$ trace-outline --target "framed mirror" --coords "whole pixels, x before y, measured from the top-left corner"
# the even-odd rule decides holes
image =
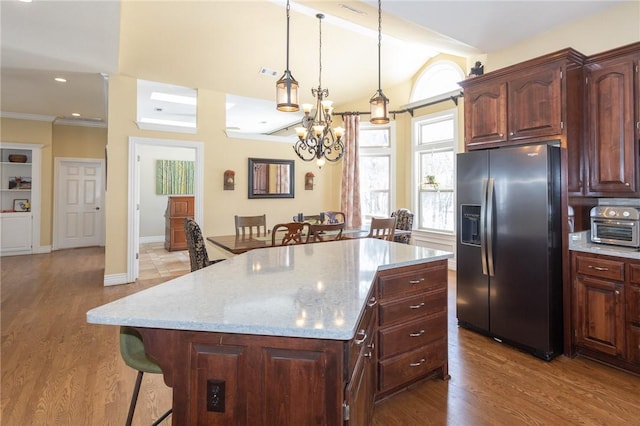
[[[261,198],[294,198],[294,160],[263,159],[257,158],[248,158],[248,199]]]

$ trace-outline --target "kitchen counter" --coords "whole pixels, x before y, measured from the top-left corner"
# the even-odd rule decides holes
[[[436,261],[453,257],[452,253],[415,246],[367,238],[253,250],[89,311],[86,318],[89,323],[200,331],[327,339],[349,340],[355,335],[357,323],[371,288],[376,271]]]
[[[236,424],[254,425],[315,424],[364,426],[370,423],[377,391],[383,388],[385,397],[423,379],[434,377],[448,379],[447,334],[447,260],[453,253],[375,239],[365,238],[260,249],[256,249],[91,310],[86,314],[89,323],[133,326],[143,337],[146,353],[161,365],[165,383],[173,389],[172,425],[192,424],[221,425]],[[385,323],[397,318],[393,326],[379,328],[379,311],[383,311]]]
[[[588,253],[606,255],[640,260],[640,252],[638,249],[615,246],[603,244],[598,244],[590,242],[590,231],[583,231],[569,234],[569,250],[574,251],[586,252]]]

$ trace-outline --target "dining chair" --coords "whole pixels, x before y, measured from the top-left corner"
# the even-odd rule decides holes
[[[302,222],[306,222],[312,224],[322,223],[322,216],[320,215],[304,215],[302,216],[302,220],[300,222],[300,216],[296,215],[297,216],[293,216],[293,222],[297,222],[301,223]]]
[[[224,260],[224,259],[209,260],[208,254],[200,227],[192,218],[185,218],[184,223],[184,227],[190,259],[191,272],[198,270]]]
[[[306,222],[291,222],[287,223],[276,224],[272,230],[272,246],[280,245],[299,244],[304,244],[308,242],[309,236],[309,230],[310,224]]]
[[[314,224],[310,224],[309,231],[309,237],[307,240],[309,243],[310,241],[317,242],[328,241],[341,240],[345,224],[344,223]]]
[[[159,365],[146,354],[143,341],[141,336],[134,328],[126,326],[120,326],[120,350],[122,358],[126,365],[134,369],[138,372],[131,399],[127,418],[126,422],[126,426],[131,425],[136,406],[142,380],[144,373],[159,374],[163,373]],[[156,426],[172,413],[172,409],[169,409],[151,425]]]
[[[396,221],[396,217],[392,217],[388,218],[372,218],[369,233],[367,237],[381,239],[389,241],[393,241],[395,229]]]
[[[249,236],[251,239],[255,228],[256,236],[266,236],[267,233],[266,228],[266,215],[250,216],[241,216],[235,215],[235,221],[236,237],[242,236],[244,238],[248,229]]]
[[[325,217],[325,222],[329,224],[341,223],[345,223],[346,217],[344,213],[340,211],[327,211],[323,213]]]
[[[405,208],[401,208],[392,213],[391,216],[396,218],[395,230],[411,231],[413,224],[414,214]],[[409,234],[404,233],[400,235],[395,235],[393,241],[399,242],[401,243],[410,244],[411,238],[411,232],[407,233]]]

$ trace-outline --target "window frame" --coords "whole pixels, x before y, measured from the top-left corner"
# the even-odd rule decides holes
[[[455,160],[456,156],[459,151],[458,146],[459,134],[458,108],[452,108],[413,118],[412,123],[412,180],[411,178],[412,207],[415,214],[414,229],[421,232],[448,235],[452,236],[456,234],[456,219],[455,215],[456,195],[456,164]],[[420,154],[426,151],[430,151],[429,144],[419,144],[422,126],[427,122],[436,122],[447,118],[451,117],[453,124],[453,137],[450,143],[454,158],[452,182],[452,188],[446,191],[453,194],[454,213],[452,230],[437,229],[431,228],[422,228],[421,192],[422,192],[421,186],[422,180],[420,162]],[[438,141],[433,144],[442,145],[447,142]]]
[[[368,122],[361,122],[359,126],[360,133],[364,130],[373,130],[388,129],[389,135],[389,147],[363,147],[360,143],[358,148],[359,164],[359,171],[363,157],[372,157],[389,156],[389,173],[389,215],[395,210],[396,186],[396,123],[393,121],[384,125],[375,125]],[[371,216],[364,211],[362,202],[363,200],[362,196],[363,192],[361,184],[360,195],[361,193],[362,226],[369,226]]]

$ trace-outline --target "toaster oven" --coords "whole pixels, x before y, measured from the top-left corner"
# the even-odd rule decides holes
[[[608,244],[627,247],[640,248],[640,209],[633,207],[609,206],[596,206],[590,210],[591,232],[591,241],[597,243]]]

